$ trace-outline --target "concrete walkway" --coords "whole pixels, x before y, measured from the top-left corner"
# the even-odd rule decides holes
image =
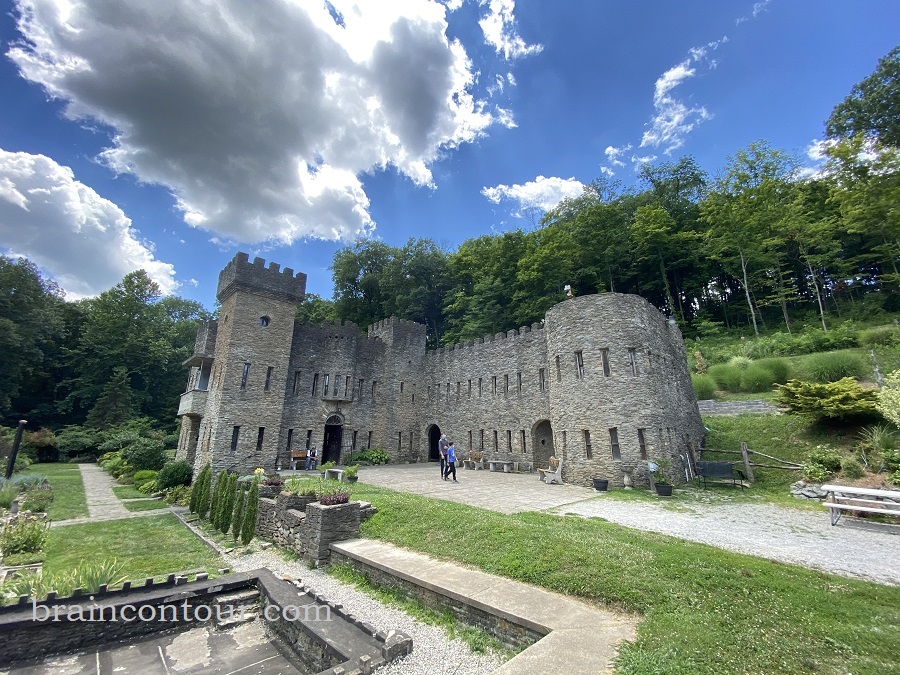
[[[780,414],[780,410],[775,406],[763,400],[729,401],[701,400],[698,403],[700,413],[704,415],[725,415],[754,414]]]
[[[622,641],[635,639],[637,620],[633,617],[601,610],[559,594],[476,570],[463,569],[459,565],[440,561],[377,541],[359,539],[332,544],[332,550],[364,565],[375,568],[452,600],[489,612],[510,622],[545,635],[495,671],[493,675],[541,675],[564,672],[568,675],[595,675],[612,672],[612,664],[618,646]]]

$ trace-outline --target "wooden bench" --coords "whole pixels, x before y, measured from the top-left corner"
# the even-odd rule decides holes
[[[701,477],[701,484],[705,489],[708,479],[726,479],[724,480],[717,480],[713,483],[724,484],[728,480],[732,486],[747,487],[744,483],[745,476],[743,472],[735,467],[733,463],[720,461],[697,461],[696,465],[697,475]]]
[[[485,468],[485,464],[482,452],[470,452],[467,457],[463,462],[464,467],[468,469],[474,469],[481,470]]]
[[[547,484],[551,484],[556,483],[562,485],[562,479],[561,473],[562,465],[562,460],[552,456],[549,460],[549,465],[547,469],[538,469],[539,479]]]
[[[305,466],[306,456],[307,458],[307,453],[304,449],[300,451],[291,451],[291,469],[296,470],[297,465]]]
[[[489,460],[488,463],[490,471],[493,472],[497,470],[495,467],[499,465],[503,467],[503,471],[508,473],[512,471],[513,467],[513,462],[510,460]]]
[[[883,514],[894,516],[900,516],[900,491],[833,485],[823,485],[822,489],[828,493],[828,499],[822,504],[829,509],[831,524],[832,526],[836,524],[845,511]]]

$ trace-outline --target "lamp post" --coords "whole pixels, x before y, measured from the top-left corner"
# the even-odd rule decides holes
[[[25,420],[19,420],[17,431],[5,475],[6,480],[10,479],[12,475],[14,466],[20,443],[22,438],[24,427],[28,422]]]

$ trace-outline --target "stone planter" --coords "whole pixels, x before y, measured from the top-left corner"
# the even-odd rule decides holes
[[[608,490],[609,483],[608,479],[600,478],[593,478],[593,486],[596,491],[604,492]]]
[[[655,489],[658,496],[672,496],[673,488],[672,484],[664,484],[654,483]]]

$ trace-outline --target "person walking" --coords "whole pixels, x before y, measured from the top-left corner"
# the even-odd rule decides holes
[[[456,476],[455,459],[456,461],[456,451],[453,442],[450,442],[447,451],[447,466],[444,478],[444,480],[448,480],[449,475],[452,473],[453,477],[453,482],[458,482]]]
[[[442,479],[446,480],[445,474],[446,464],[446,456],[447,450],[450,444],[447,439],[446,434],[442,434],[439,440],[438,445],[440,460],[440,472]]]

